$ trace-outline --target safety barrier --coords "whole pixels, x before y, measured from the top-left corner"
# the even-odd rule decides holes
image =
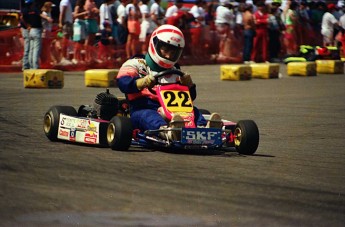
[[[41,68],[50,69],[57,69],[67,71],[76,71],[99,68],[100,69],[107,69],[119,68],[126,59],[125,49],[125,45],[117,46],[113,45],[105,46],[99,42],[94,45],[87,48],[82,48],[79,59],[73,61],[62,61],[62,55],[61,50],[63,43],[62,37],[55,31],[50,38],[46,38],[42,39]],[[238,40],[227,40],[226,46],[235,46],[229,54],[229,56],[224,56],[219,50],[219,38],[216,30],[207,27],[194,27],[183,31],[186,41],[186,46],[183,55],[180,60],[180,65],[197,65],[223,63],[238,63],[242,62],[242,52]],[[0,62],[0,68],[2,72],[11,71],[21,71],[21,61],[23,54],[23,39],[19,28],[0,31]],[[73,58],[75,48],[77,44],[70,39],[67,43],[68,47],[69,59]],[[92,61],[85,61],[85,54],[91,55]]]

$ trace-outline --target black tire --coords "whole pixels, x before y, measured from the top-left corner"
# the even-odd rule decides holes
[[[110,121],[107,130],[107,141],[112,150],[124,151],[128,150],[131,144],[132,138],[132,133],[133,131],[131,122],[129,118],[120,116],[114,116]]]
[[[74,107],[68,106],[52,106],[46,113],[44,116],[43,127],[45,134],[48,138],[48,139],[52,141],[58,141],[57,134],[58,136],[59,119],[61,113],[66,115],[73,116],[77,116],[77,113]]]
[[[235,141],[234,140],[235,147],[238,153],[246,155],[251,155],[255,153],[258,147],[259,143],[259,131],[257,126],[255,122],[251,120],[242,120],[237,123],[237,124],[234,131],[234,135],[236,136]]]
[[[204,109],[199,109],[199,112],[204,115],[204,114],[209,115],[212,113],[208,110]]]

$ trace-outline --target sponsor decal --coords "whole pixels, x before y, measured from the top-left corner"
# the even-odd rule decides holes
[[[98,143],[97,142],[98,135],[97,131],[97,127],[92,122],[88,125],[87,130],[85,134],[84,141],[84,142],[94,144]]]
[[[61,113],[60,118],[59,132],[61,131],[61,134],[59,133],[59,138],[72,141],[75,142],[82,142],[92,144],[97,144],[99,140],[99,124],[101,123],[85,118],[80,118],[72,117],[62,114]]]
[[[91,121],[88,119],[82,119],[70,117],[62,114],[60,119],[60,126],[64,126],[62,127],[67,128],[73,129],[71,128],[83,129],[87,129]]]
[[[69,137],[70,141],[76,141],[76,129],[74,128],[73,127],[70,131],[70,133]]]
[[[85,133],[84,141],[85,143],[96,144],[97,142],[97,134],[93,133],[89,134],[91,133]]]
[[[182,40],[176,37],[171,37],[171,40],[177,42],[178,43]]]
[[[182,143],[187,144],[197,144],[210,145],[212,144],[219,145],[222,143],[221,136],[221,129],[198,128],[183,128],[182,133]]]
[[[59,132],[59,136],[63,137],[67,137],[68,139],[69,133],[67,130],[60,129]]]

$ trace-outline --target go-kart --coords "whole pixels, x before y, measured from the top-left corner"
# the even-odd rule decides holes
[[[243,120],[236,122],[221,119],[221,127],[215,128],[211,128],[196,125],[194,119],[194,107],[188,87],[177,83],[172,83],[164,84],[159,82],[159,78],[164,76],[173,74],[183,77],[184,73],[179,70],[171,69],[159,73],[155,75],[156,81],[155,89],[148,89],[157,96],[163,110],[163,114],[168,123],[176,113],[183,118],[182,127],[168,127],[155,130],[148,130],[144,131],[133,128],[130,118],[128,102],[126,99],[118,99],[108,91],[97,95],[94,106],[81,105],[77,112],[74,107],[68,106],[52,106],[46,113],[44,117],[44,131],[46,136],[52,141],[64,140],[72,142],[107,146],[114,150],[126,151],[132,146],[138,146],[146,148],[163,148],[189,150],[219,150],[225,147],[234,147],[238,153],[248,155],[255,154],[259,143],[259,131],[255,122],[251,120]],[[207,121],[210,119],[210,112],[203,109],[199,109]],[[165,135],[173,131],[178,132],[179,138],[172,139],[171,137]]]

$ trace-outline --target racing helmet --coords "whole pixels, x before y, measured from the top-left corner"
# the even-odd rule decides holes
[[[180,29],[172,25],[165,24],[159,27],[152,33],[149,43],[149,49],[148,51],[150,56],[155,63],[162,68],[172,68],[179,59],[182,53],[183,49],[185,45],[185,41],[184,36]],[[168,52],[170,54],[165,54]]]

